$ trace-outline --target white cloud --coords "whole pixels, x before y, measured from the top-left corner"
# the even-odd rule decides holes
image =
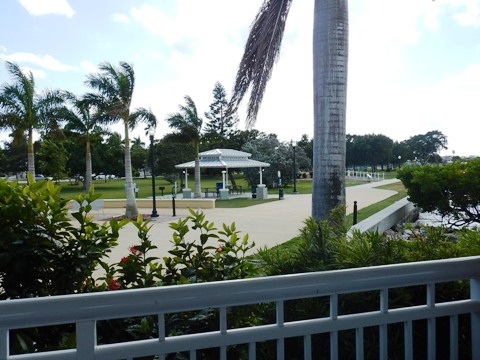
[[[80,67],[84,70],[85,70],[90,73],[90,72],[95,73],[99,71],[97,66],[91,62],[85,60],[80,63]]]
[[[65,71],[77,70],[75,67],[68,65],[63,64],[59,61],[54,58],[50,55],[45,55],[41,56],[30,53],[19,52],[8,55],[6,54],[0,54],[0,58],[6,61],[17,62],[21,63],[23,62],[32,63],[42,67],[49,70],[64,72]]]
[[[5,46],[1,45],[0,46],[0,51],[3,52],[7,52],[7,48]]]
[[[20,4],[31,14],[36,16],[41,15],[53,14],[58,15],[63,15],[68,17],[72,17],[75,13],[75,12],[69,4],[67,0],[19,0]]]
[[[116,13],[112,15],[112,19],[116,22],[119,22],[127,24],[130,22],[130,18],[127,15],[119,13]]]

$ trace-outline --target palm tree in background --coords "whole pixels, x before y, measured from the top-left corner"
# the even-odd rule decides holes
[[[35,178],[35,160],[33,142],[33,135],[34,131],[59,132],[59,122],[65,119],[67,112],[64,102],[65,94],[59,90],[45,90],[40,94],[36,93],[34,76],[31,72],[24,73],[17,64],[7,61],[6,66],[13,79],[13,84],[3,84],[0,94],[0,129],[10,129],[15,143],[21,142],[26,134],[27,142],[27,168],[33,179]]]
[[[85,177],[84,183],[87,194],[92,184],[92,170],[91,147],[92,141],[101,140],[101,137],[105,132],[102,126],[112,122],[112,118],[104,115],[100,110],[101,106],[100,106],[84,99],[86,97],[76,97],[72,94],[68,96],[72,106],[65,128],[65,131],[74,133],[79,136],[79,140],[85,143],[86,162]]]
[[[314,121],[313,167],[312,216],[316,219],[327,219],[331,210],[337,206],[345,204],[346,106],[348,55],[348,0],[315,0],[313,38],[313,49]],[[254,126],[267,83],[271,75],[274,62],[278,58],[286,20],[292,0],[265,0],[254,21],[237,74],[231,102],[231,106],[236,110],[251,85],[251,90],[247,114],[247,127]]]
[[[200,148],[201,132],[203,121],[198,115],[195,103],[189,96],[184,96],[186,105],[180,105],[179,107],[180,111],[174,114],[169,115],[166,120],[171,128],[177,130],[172,134],[178,141],[191,143],[195,148],[195,171],[194,180],[195,184],[194,195],[195,198],[201,198],[202,194],[201,191],[200,172],[199,149]]]
[[[88,75],[85,84],[93,89],[97,90],[99,94],[91,94],[86,97],[90,102],[102,104],[102,110],[106,116],[110,116],[117,121],[122,121],[124,126],[125,146],[126,210],[125,216],[130,219],[134,219],[138,216],[138,212],[135,197],[132,172],[129,134],[129,130],[135,129],[139,122],[147,123],[147,128],[155,128],[157,123],[154,115],[151,111],[144,108],[138,108],[131,112],[131,103],[133,95],[135,80],[134,71],[132,66],[126,62],[120,62],[118,68],[107,62],[99,64],[100,72]]]

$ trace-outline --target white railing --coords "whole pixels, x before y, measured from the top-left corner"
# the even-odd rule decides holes
[[[450,359],[458,359],[458,318],[460,314],[469,314],[471,319],[471,338],[473,359],[480,359],[480,256],[443,260],[281,276],[209,283],[74,295],[4,301],[0,303],[0,359],[131,359],[142,356],[156,355],[163,360],[168,353],[189,352],[191,359],[196,359],[196,350],[206,348],[219,348],[220,359],[227,359],[227,347],[237,344],[248,344],[249,359],[256,359],[256,344],[263,341],[274,340],[277,348],[276,359],[283,359],[286,345],[284,340],[293,337],[303,337],[305,359],[311,359],[312,349],[320,345],[312,340],[312,335],[322,333],[330,334],[330,359],[338,359],[338,332],[352,328],[355,332],[356,359],[364,359],[364,328],[377,327],[379,332],[379,359],[388,359],[389,355],[387,343],[388,325],[396,323],[404,325],[404,359],[411,359],[414,352],[412,322],[426,318],[428,331],[428,359],[436,359],[436,319],[442,317],[450,318]],[[9,355],[9,331],[15,329],[76,323],[76,349],[20,355]],[[97,346],[96,331],[96,322],[102,320],[134,317],[153,314],[158,315],[159,338]],[[207,309],[218,309],[220,322],[218,331],[188,335],[166,336],[164,314]],[[249,304],[269,303],[276,303],[276,322],[266,325],[232,329],[227,329],[227,308]],[[325,297],[330,299],[329,316],[301,321],[284,321],[284,305],[287,300],[312,298]],[[366,291],[378,291],[380,307],[374,311],[352,314],[338,314],[338,295]],[[389,289],[421,285],[425,287],[427,303],[410,307],[396,308],[389,307]],[[437,283],[454,282],[458,280],[470,281],[470,298],[440,303],[435,302],[435,287]]]
[[[347,170],[346,175],[346,177],[351,178],[353,178],[368,181],[380,181],[385,179],[384,174],[385,173],[369,172],[361,171]]]

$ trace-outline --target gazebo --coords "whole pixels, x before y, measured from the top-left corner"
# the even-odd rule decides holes
[[[266,188],[262,179],[262,169],[271,165],[268,163],[250,159],[251,155],[250,153],[240,151],[231,149],[214,149],[199,153],[200,168],[218,168],[225,169],[223,173],[223,190],[228,186],[228,173],[229,169],[238,168],[259,168],[259,184],[257,188],[257,198],[263,198],[267,196]],[[175,165],[176,169],[185,169],[185,185],[187,185],[188,179],[188,169],[195,169],[195,160],[181,164]],[[228,189],[226,192],[220,192],[221,199],[223,193],[225,197],[228,193]]]

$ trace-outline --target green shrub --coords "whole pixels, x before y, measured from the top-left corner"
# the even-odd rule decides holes
[[[103,263],[106,256],[117,243],[118,232],[124,223],[113,220],[109,223],[97,224],[87,215],[91,209],[91,203],[100,196],[92,193],[79,195],[76,199],[79,203],[85,202],[78,212],[71,214],[79,223],[74,225],[68,216],[67,201],[60,196],[61,187],[49,181],[34,182],[30,178],[29,185],[21,185],[15,182],[0,181],[0,274],[1,280],[0,299],[7,299],[56,295],[92,291],[94,282],[93,273],[98,265]]]

